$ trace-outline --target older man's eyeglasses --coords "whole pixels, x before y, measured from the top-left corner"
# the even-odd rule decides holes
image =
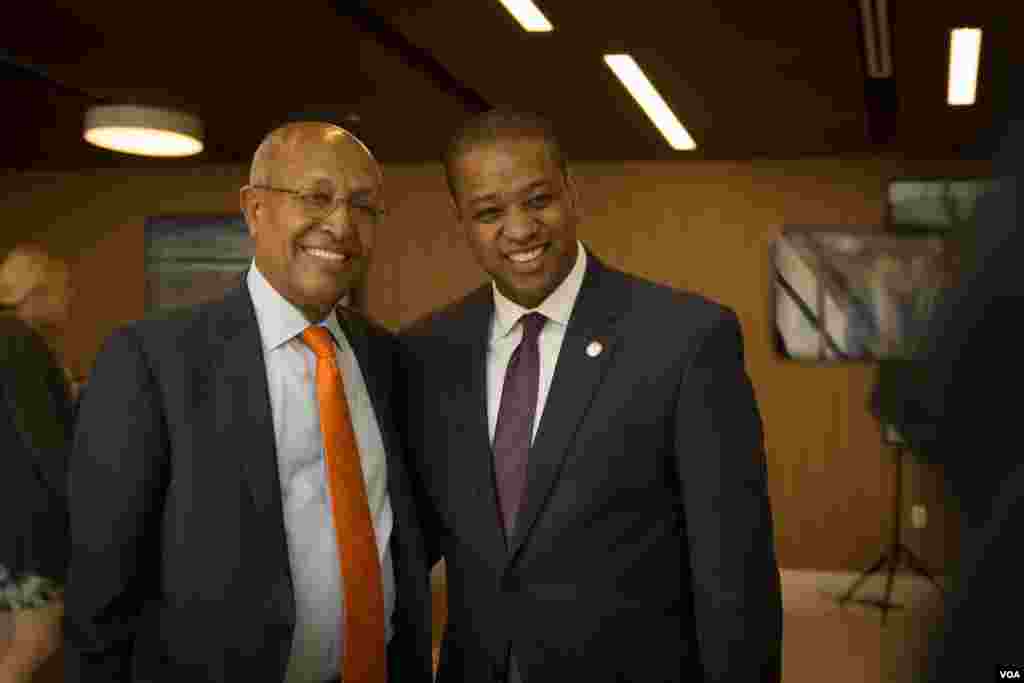
[[[349,214],[353,219],[378,223],[386,214],[386,210],[371,203],[368,199],[356,195],[355,197],[331,194],[326,192],[317,191],[305,192],[297,190],[266,185],[253,185],[252,188],[288,194],[294,197],[304,214],[314,219],[322,220],[334,214],[340,206],[346,205]]]

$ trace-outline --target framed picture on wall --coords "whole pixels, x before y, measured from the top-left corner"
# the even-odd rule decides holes
[[[146,310],[151,312],[193,305],[221,297],[229,290],[240,285],[254,256],[253,244],[244,219],[240,214],[230,215],[170,215],[149,217],[145,224]],[[352,295],[352,306],[365,311],[365,282],[358,284]]]
[[[151,312],[193,305],[223,296],[227,291],[239,284],[253,257],[252,245],[244,219],[239,215],[175,215],[150,217],[145,222],[146,310]]]
[[[786,229],[773,245],[772,259],[774,332],[777,352],[787,360],[822,362],[871,361],[912,358],[925,336],[940,293],[948,286],[953,275],[946,259],[947,240],[931,235],[894,235],[874,230],[795,226]]]

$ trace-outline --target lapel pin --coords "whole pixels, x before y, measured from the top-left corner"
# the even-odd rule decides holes
[[[587,355],[591,357],[595,357],[599,355],[603,350],[603,346],[600,342],[595,340],[590,342],[586,349]]]

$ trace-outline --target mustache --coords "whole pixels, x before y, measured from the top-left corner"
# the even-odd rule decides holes
[[[297,245],[307,248],[321,249],[343,253],[351,257],[362,256],[364,249],[359,239],[339,240],[335,239],[332,234],[315,226],[313,226],[301,234],[296,241]]]

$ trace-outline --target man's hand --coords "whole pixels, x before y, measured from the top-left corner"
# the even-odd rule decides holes
[[[58,650],[61,640],[63,611],[63,601],[56,600],[38,608],[18,609],[0,615],[0,621],[6,620],[10,622],[6,629],[8,635],[6,639],[0,636],[0,683],[28,683],[36,670]]]

